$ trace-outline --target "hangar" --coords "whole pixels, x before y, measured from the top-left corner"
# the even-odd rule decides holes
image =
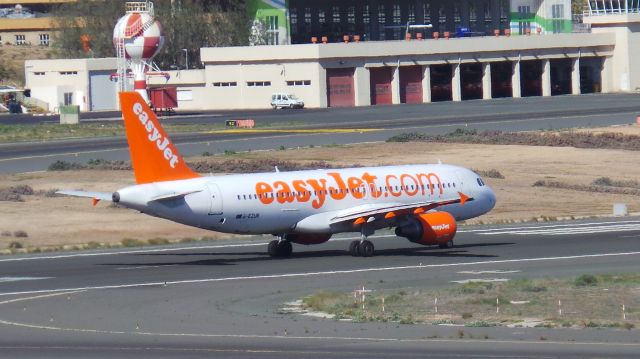
[[[386,104],[421,103],[507,97],[548,96],[597,92],[626,92],[640,90],[640,69],[635,63],[640,56],[640,6],[636,0],[618,1],[615,8],[610,0],[593,0],[582,21],[590,27],[590,32],[545,34],[537,31],[516,36],[505,29],[496,36],[420,38],[414,34],[401,40],[365,41],[354,36],[344,36],[341,42],[321,42],[271,46],[253,46],[218,48],[202,48],[200,55],[204,69],[168,71],[169,78],[155,77],[148,79],[151,87],[177,86],[179,110],[268,108],[271,93],[284,92],[293,93],[304,100],[307,107],[362,106]],[[64,76],[77,77],[74,90],[85,95],[84,110],[96,109],[93,93],[101,93],[96,88],[92,90],[90,78],[98,70],[95,66],[112,62],[115,71],[115,59],[83,59],[79,60],[47,60],[27,61],[25,66],[27,85],[35,98],[41,93],[49,93],[45,101],[56,104],[61,102],[60,91],[55,95],[43,88],[58,83],[62,73],[72,72],[76,69],[95,69]],[[76,95],[72,100],[77,104],[82,97]]]

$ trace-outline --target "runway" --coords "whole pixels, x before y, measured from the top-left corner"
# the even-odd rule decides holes
[[[223,124],[226,119],[253,117],[264,132],[250,132],[174,134],[170,136],[184,156],[193,156],[208,152],[213,154],[227,151],[272,150],[283,146],[288,148],[383,141],[394,135],[409,132],[422,132],[436,134],[445,134],[461,127],[470,129],[514,131],[612,125],[633,123],[640,112],[640,106],[637,94],[598,94],[598,95],[543,97],[515,99],[498,99],[490,101],[472,101],[423,104],[301,110],[230,112],[172,117],[162,120],[167,123],[180,124]],[[91,159],[129,160],[125,137],[108,137],[108,138],[74,139],[55,141],[0,144],[0,173],[41,171],[57,160],[84,163]],[[364,129],[368,131],[339,132],[347,129]],[[12,119],[0,117],[0,124]],[[326,132],[326,128],[339,131]]]
[[[240,238],[182,246],[44,254],[0,258],[0,356],[41,357],[44,351],[47,357],[125,356],[154,357],[197,357],[212,356],[253,358],[298,357],[324,358],[365,357],[456,357],[636,357],[640,349],[638,330],[625,330],[517,328],[463,328],[465,335],[459,339],[459,327],[385,323],[351,323],[281,312],[283,305],[320,290],[349,291],[363,285],[375,292],[397,288],[436,288],[471,279],[510,280],[519,278],[568,277],[589,273],[637,272],[640,268],[640,218],[624,218],[518,225],[463,227],[456,238],[456,248],[446,249],[418,246],[385,232],[375,233],[376,256],[371,258],[353,258],[345,251],[352,236],[340,236],[322,245],[306,247],[295,245],[293,257],[285,260],[271,259],[266,254],[267,238]]]

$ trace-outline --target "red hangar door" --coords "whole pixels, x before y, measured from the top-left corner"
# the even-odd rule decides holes
[[[371,102],[372,105],[388,104],[392,104],[392,85],[391,85],[393,73],[393,69],[390,67],[379,67],[375,68],[370,68],[370,80]]]
[[[329,107],[351,107],[355,106],[354,74],[355,70],[354,68],[341,68],[337,69],[326,69],[327,89],[327,98]]]
[[[422,81],[423,73],[422,66],[402,66],[399,71],[400,77],[400,103],[423,103],[422,92]]]

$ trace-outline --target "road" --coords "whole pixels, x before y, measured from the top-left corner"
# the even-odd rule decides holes
[[[253,118],[263,130],[281,129],[276,132],[257,132],[227,134],[209,133],[175,134],[171,136],[183,155],[192,156],[204,153],[222,153],[226,151],[271,150],[282,146],[291,148],[313,145],[345,144],[383,141],[396,134],[408,132],[448,133],[460,127],[482,130],[496,130],[513,131],[623,124],[633,123],[640,112],[639,94],[606,94],[601,95],[567,96],[549,98],[499,99],[488,101],[468,101],[457,103],[414,104],[357,108],[341,108],[298,110],[230,112],[185,115],[163,119],[164,122],[187,124],[219,124],[228,119],[239,118]],[[91,159],[129,160],[125,138],[111,138],[80,139],[12,144],[0,144],[0,173],[30,172],[44,170],[56,160],[84,163]],[[355,131],[344,133],[313,131],[315,129],[351,129]],[[3,116],[0,121],[13,121]],[[305,132],[293,132],[289,130],[305,130]],[[374,129],[367,132],[356,129]]]
[[[325,244],[316,246],[294,246],[294,256],[288,259],[271,259],[266,253],[267,238],[243,238],[178,246],[0,257],[0,356],[46,357],[200,357],[216,355],[225,357],[252,358],[301,357],[320,358],[369,357],[458,357],[516,357],[520,358],[559,357],[591,358],[600,357],[636,357],[640,350],[638,330],[511,328],[468,328],[390,323],[351,323],[281,312],[284,304],[321,290],[350,291],[362,285],[375,291],[403,288],[438,288],[463,279],[506,279],[575,276],[586,273],[638,272],[640,255],[640,219],[626,218],[462,228],[452,250],[418,246],[385,232],[375,233],[376,256],[371,258],[352,258],[345,252],[351,236],[339,236]]]

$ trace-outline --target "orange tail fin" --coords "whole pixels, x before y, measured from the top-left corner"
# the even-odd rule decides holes
[[[155,114],[137,92],[121,92],[119,96],[134,174],[137,184],[194,178],[200,176],[188,167],[179,153],[162,128]]]

